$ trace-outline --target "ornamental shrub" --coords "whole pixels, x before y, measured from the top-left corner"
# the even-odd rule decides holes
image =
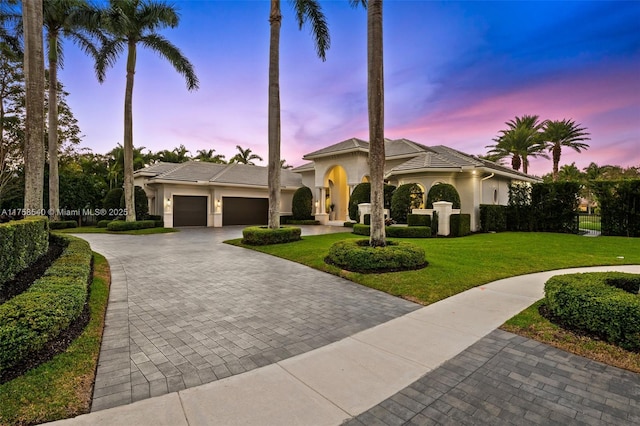
[[[537,183],[532,185],[531,196],[531,205],[533,206],[535,214],[535,230],[544,232],[578,233],[578,224],[576,213],[579,203],[579,192],[581,188],[580,184],[576,182],[551,182],[549,183]]]
[[[139,186],[134,186],[134,202],[136,217],[136,221],[141,221],[147,218],[149,213],[148,206],[148,199],[145,192],[143,188]],[[120,200],[120,208],[123,209],[125,208],[124,190]]]
[[[551,313],[567,325],[588,332],[631,351],[640,351],[640,297],[637,292],[640,287],[640,275],[606,272],[554,276],[545,283],[545,303]]]
[[[49,228],[52,230],[60,229],[75,228],[77,227],[77,222],[74,220],[68,220],[64,221],[54,221],[49,223]]]
[[[292,212],[294,220],[306,220],[313,219],[312,213],[313,201],[313,194],[310,188],[303,186],[295,191],[292,200]]]
[[[601,210],[601,229],[602,235],[636,237],[640,237],[640,179],[627,179],[629,180],[611,181],[594,181],[590,183]]]
[[[30,357],[44,349],[48,342],[56,339],[58,335],[69,327],[82,314],[87,298],[89,281],[91,274],[91,264],[92,254],[90,246],[86,241],[69,236],[53,236],[66,246],[62,254],[47,270],[43,276],[34,282],[29,289],[0,305],[0,378],[8,370],[19,364],[22,360]]]
[[[369,214],[365,214],[364,216],[363,214],[363,219],[364,225],[370,225],[371,219],[371,215]]]
[[[431,216],[429,215],[415,214],[408,214],[407,217],[407,223],[410,227],[413,226],[425,226],[430,227],[431,225]]]
[[[285,243],[301,240],[301,228],[285,226],[275,229],[271,229],[265,226],[251,226],[243,229],[243,238],[242,243],[250,245],[265,245]]]
[[[369,182],[365,182],[357,185],[353,190],[350,197],[349,202],[348,210],[350,219],[354,220],[359,222],[358,204],[370,202],[370,197],[371,187]]]
[[[433,186],[432,186],[428,193],[427,197],[426,206],[427,209],[433,209],[433,202],[446,201],[453,203],[452,209],[460,209],[460,198],[458,193],[454,186],[450,184],[444,183],[439,183]]]
[[[115,211],[119,209],[121,200],[123,197],[124,192],[122,188],[114,188],[107,192],[106,196],[103,200],[103,208],[109,211]]]
[[[132,230],[154,228],[156,225],[156,221],[150,220],[145,220],[129,222],[122,220],[115,220],[107,223],[107,229],[110,231],[127,231]]]
[[[104,219],[106,220],[101,220],[97,222],[96,226],[99,228],[107,228],[107,225],[112,221],[108,219]]]
[[[407,215],[411,213],[412,209],[417,208],[422,204],[423,193],[419,185],[412,183],[410,184],[405,184],[400,186],[394,191],[391,202],[391,217],[398,223],[407,223]]]
[[[497,205],[480,204],[480,226],[483,232],[501,232],[506,231],[507,227],[507,213],[506,215],[507,206]]]
[[[410,227],[398,226],[389,226],[385,227],[385,237],[396,238],[427,238],[431,237],[431,228],[424,226],[414,226]],[[353,233],[357,235],[370,236],[370,225],[356,224],[353,227]]]
[[[456,237],[460,237],[468,235],[471,233],[470,228],[470,214],[452,214],[450,217],[450,236]]]
[[[47,218],[42,216],[29,216],[21,220],[0,224],[0,287],[15,277],[15,275],[33,263],[41,256],[46,253],[49,247],[49,223]]]
[[[420,269],[427,265],[424,249],[415,245],[404,242],[393,242],[387,241],[386,247],[370,247],[368,240],[351,239],[336,242],[330,247],[328,257],[324,258],[326,262],[346,270],[363,273],[400,271]]]

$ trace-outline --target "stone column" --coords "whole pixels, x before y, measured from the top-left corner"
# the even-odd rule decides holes
[[[447,236],[450,234],[450,217],[452,213],[452,207],[453,203],[445,201],[440,201],[438,202],[434,202],[433,205],[434,210],[438,215],[438,235]]]

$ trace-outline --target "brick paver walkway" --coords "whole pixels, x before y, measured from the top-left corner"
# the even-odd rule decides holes
[[[81,235],[91,243],[92,249],[106,256],[110,263],[113,279],[95,387],[92,412],[203,384],[273,363],[320,347],[417,309],[418,305],[291,262],[256,252],[222,244],[223,240],[241,236],[241,227],[218,229],[185,229],[178,233],[143,236]],[[311,228],[325,232],[329,229]]]
[[[402,425],[640,425],[640,375],[567,353],[547,345],[500,330],[496,330],[441,366],[383,402],[344,424],[349,426]]]

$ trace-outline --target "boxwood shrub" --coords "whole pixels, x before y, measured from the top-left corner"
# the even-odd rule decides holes
[[[302,220],[298,220],[292,219],[287,222],[287,224],[294,225],[318,225],[321,223],[317,220],[312,219]]]
[[[452,214],[450,217],[450,235],[454,237],[459,237],[468,235],[471,233],[470,228],[470,214]]]
[[[265,226],[251,226],[243,229],[243,238],[242,243],[250,245],[265,245],[291,242],[301,240],[301,229],[296,227],[284,226],[277,229],[270,229]]]
[[[129,222],[121,220],[115,220],[107,223],[107,229],[110,231],[123,231],[152,228],[156,227],[156,221],[152,220],[145,220]]]
[[[107,225],[113,220],[104,219],[106,220],[101,220],[97,222],[96,226],[99,228],[107,228]]]
[[[404,242],[394,242],[388,241],[386,247],[369,247],[369,240],[361,240],[352,239],[335,242],[331,247],[325,261],[346,270],[365,273],[370,272],[387,272],[420,269],[427,265],[424,249],[415,245]]]
[[[411,213],[412,209],[417,208],[422,204],[423,198],[423,193],[419,185],[413,183],[400,185],[395,191],[392,196],[390,213],[392,219],[399,223],[403,224],[407,223],[407,215]]]
[[[423,226],[414,226],[410,227],[398,226],[387,226],[385,229],[385,236],[392,238],[427,238],[431,237],[431,228]],[[370,234],[370,225],[355,224],[353,227],[353,233],[358,235],[369,236]]]
[[[78,223],[74,220],[67,220],[65,221],[55,221],[49,222],[49,228],[52,230],[59,229],[76,228]]]
[[[424,226],[431,227],[431,215],[409,214],[407,216],[407,223],[410,227],[413,226]]]
[[[438,183],[431,187],[427,196],[426,205],[426,209],[432,209],[434,202],[445,201],[452,202],[452,209],[460,209],[461,207],[460,198],[458,193],[454,186],[450,184],[444,183]]]
[[[292,200],[292,211],[293,219],[298,220],[305,220],[312,219],[313,199],[313,194],[310,188],[304,186],[295,190]]]
[[[62,254],[47,270],[43,276],[34,282],[28,290],[0,305],[0,377],[7,370],[18,364],[24,359],[43,349],[47,343],[55,339],[60,333],[68,328],[81,314],[87,299],[89,281],[91,274],[91,264],[92,254],[90,246],[86,241],[70,236],[52,236],[67,245]]]
[[[640,287],[640,274],[608,273],[589,273],[554,276],[545,283],[545,303],[551,313],[560,320],[571,327],[591,333],[628,350],[640,352],[640,297],[637,292]]]
[[[0,224],[0,288],[6,282],[14,278],[16,274],[26,268],[41,256],[48,251],[49,243],[49,233],[48,218],[41,216],[32,216],[21,220]]]

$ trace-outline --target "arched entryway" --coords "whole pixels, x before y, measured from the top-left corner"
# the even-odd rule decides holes
[[[326,198],[325,200],[326,212],[330,214],[330,220],[346,221],[347,215],[349,192],[349,187],[347,181],[347,174],[344,168],[337,165],[330,168],[327,172],[324,179],[324,186],[326,189]],[[333,210],[330,209],[333,204]]]

